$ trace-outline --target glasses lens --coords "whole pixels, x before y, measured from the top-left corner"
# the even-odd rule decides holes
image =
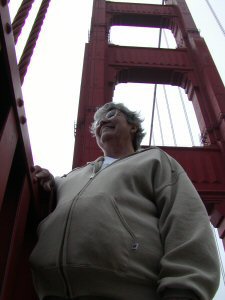
[[[114,118],[117,114],[117,109],[113,109],[109,111],[102,117],[102,118],[96,121],[96,126],[99,126],[100,122],[104,119],[109,119]]]
[[[117,111],[118,110],[114,109],[109,111],[108,111],[105,116],[106,119],[110,119],[114,117],[116,115]]]

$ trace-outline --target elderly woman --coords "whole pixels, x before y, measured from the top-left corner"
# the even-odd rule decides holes
[[[144,134],[138,114],[127,109],[123,104],[107,103],[96,111],[91,130],[104,155],[83,167],[74,170],[61,178],[55,178],[46,170],[36,166],[35,177],[47,191],[55,190],[57,197],[57,205],[54,211],[42,221],[38,229],[39,240],[30,257],[35,286],[40,299],[50,300],[71,299],[160,300],[209,300],[213,298],[218,286],[220,274],[216,249],[207,213],[198,194],[181,166],[172,158],[158,148],[139,149]]]

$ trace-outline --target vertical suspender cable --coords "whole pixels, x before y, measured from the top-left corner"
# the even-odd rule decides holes
[[[177,146],[176,138],[174,130],[173,123],[170,111],[169,103],[166,90],[165,85],[163,85],[163,89],[166,101],[167,110],[169,115],[170,125],[173,137],[173,141],[175,146]],[[169,44],[167,38],[167,37],[164,31],[163,32],[166,43],[167,48],[169,48]]]
[[[26,19],[33,4],[35,0],[23,0],[22,4],[21,4],[15,17],[12,24],[13,30],[14,39],[14,43],[16,44],[19,36],[25,23]]]
[[[220,251],[217,238],[216,236],[215,229],[213,226],[212,229],[216,245],[219,258],[220,264],[221,275],[222,275],[224,286],[225,284],[225,273],[223,265],[223,261],[222,260]]]
[[[193,147],[194,145],[194,141],[192,132],[188,116],[184,102],[183,96],[182,95],[181,90],[178,86],[178,89],[182,105],[182,106],[184,113],[186,121],[188,128],[189,133],[192,145]]]
[[[205,0],[208,6],[216,21],[224,36],[225,36],[225,30],[222,25],[218,17],[212,7],[208,0]]]
[[[156,145],[155,141],[154,132],[152,135],[152,145],[156,146],[154,145]]]
[[[150,131],[149,146],[151,146],[152,139],[153,133],[154,116],[155,112],[156,95],[157,89],[157,84],[155,84],[154,87],[153,102],[152,111],[151,122]]]
[[[176,147],[177,145],[174,129],[172,120],[169,104],[166,90],[165,85],[163,85],[163,88],[166,101],[168,113],[169,115],[170,124],[173,138],[174,144]]]
[[[188,116],[184,102],[184,100],[180,89],[178,86],[178,89],[182,105],[182,106],[184,113],[186,121],[188,128],[189,133],[192,144],[193,147],[194,145],[194,141],[192,132],[189,119]],[[169,47],[169,45],[167,37],[165,33],[165,31],[164,33],[163,31],[165,40],[167,47],[168,49]]]
[[[162,142],[162,146],[164,146],[164,141],[163,134],[162,130],[161,121],[159,110],[157,101],[156,100],[156,105],[157,115],[159,122],[160,134]]]
[[[153,99],[152,114],[151,121],[150,132],[149,145],[151,146],[153,131],[154,118],[155,110],[156,97],[157,89],[157,84],[155,84],[154,87]],[[161,44],[162,29],[161,27],[159,33],[158,48],[160,48]],[[162,0],[162,5],[164,5],[164,0]]]
[[[43,0],[40,7],[35,20],[29,36],[19,62],[19,70],[21,82],[21,84],[23,83],[25,75],[33,53],[39,34],[48,8],[49,4],[51,0]]]

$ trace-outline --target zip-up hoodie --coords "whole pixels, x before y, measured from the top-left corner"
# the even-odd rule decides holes
[[[56,296],[71,299],[80,296],[94,295],[107,297],[120,300],[153,300],[174,298],[208,300],[212,299],[218,287],[220,275],[217,252],[208,217],[206,210],[197,192],[181,166],[174,159],[158,148],[152,148],[118,160],[105,168],[101,169],[103,159],[99,158],[83,167],[74,170],[67,175],[56,179],[56,192],[58,201],[55,210],[40,223],[38,230],[39,240],[30,257],[35,285],[39,298],[43,299],[47,296]]]

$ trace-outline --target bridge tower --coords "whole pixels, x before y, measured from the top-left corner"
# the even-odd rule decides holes
[[[191,148],[167,147],[162,147],[167,152],[177,159],[186,170],[205,204],[214,226],[218,228],[220,237],[225,241],[225,182],[224,178],[225,164],[225,89],[206,44],[196,27],[189,10],[184,0],[167,0],[165,5],[110,2],[103,0],[94,0],[89,43],[86,44],[78,115],[76,127],[76,137],[73,166],[81,166],[101,154],[89,132],[89,128],[96,108],[112,100],[115,84],[129,82],[175,85],[184,89],[189,99],[193,104],[200,128],[204,146]],[[150,27],[169,29],[173,34],[177,44],[177,49],[128,47],[113,45],[108,42],[110,28],[114,25]]]

